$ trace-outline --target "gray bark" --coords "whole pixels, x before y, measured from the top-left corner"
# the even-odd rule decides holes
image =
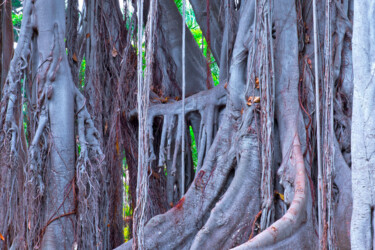
[[[47,80],[51,84],[53,93],[48,104],[51,139],[51,149],[50,162],[51,164],[47,170],[46,196],[46,201],[45,224],[52,218],[60,216],[66,213],[73,211],[75,207],[73,193],[68,191],[74,179],[75,163],[74,119],[74,109],[73,82],[64,48],[65,24],[65,2],[61,0],[59,1],[50,0],[42,2],[37,1],[35,5],[37,20],[36,26],[38,30],[38,52],[41,56],[41,61],[47,59],[51,53],[51,44],[60,49],[52,52],[53,62],[57,61],[55,72],[48,71]],[[71,221],[71,216],[65,216],[52,222],[46,228],[41,247],[48,249],[62,249],[69,248],[73,245],[74,237],[74,225]]]
[[[373,132],[375,128],[374,112],[375,108],[374,96],[375,86],[374,78],[375,70],[375,61],[373,57],[375,50],[373,42],[375,38],[375,34],[373,24],[375,21],[374,10],[375,12],[375,3],[372,1],[354,1],[354,9],[353,38],[352,42],[353,52],[353,62],[354,84],[352,124],[352,142],[351,146],[352,158],[352,181],[353,203],[353,212],[351,224],[351,245],[353,249],[372,249],[374,237],[372,233],[374,230],[373,220],[374,216],[373,212],[375,183],[374,176],[374,169],[375,159],[374,155],[375,149],[374,136]]]
[[[332,2],[332,26],[337,30],[325,37],[332,39],[332,55],[324,54],[321,49],[319,59],[332,60],[325,73],[334,84],[333,102],[325,103],[318,90],[317,99],[326,115],[328,105],[334,106],[335,137],[328,146],[334,149],[334,176],[323,176],[333,183],[333,192],[326,192],[328,204],[315,201],[316,183],[316,127],[314,118],[312,47],[312,22],[311,1],[273,1],[270,23],[264,23],[262,4],[269,1],[242,0],[229,9],[219,0],[210,0],[210,29],[213,55],[220,65],[220,86],[207,90],[206,61],[189,31],[186,35],[186,117],[181,117],[182,104],[172,97],[179,97],[182,85],[181,40],[182,23],[181,16],[172,0],[158,0],[155,55],[149,47],[146,57],[155,56],[155,61],[148,64],[146,72],[153,72],[149,112],[144,135],[150,146],[150,161],[146,163],[149,180],[147,207],[143,215],[146,222],[144,243],[146,249],[228,249],[234,247],[241,249],[314,249],[318,246],[317,217],[331,229],[334,223],[334,235],[330,243],[342,249],[349,248],[350,229],[352,249],[373,248],[373,158],[372,131],[375,125],[371,120],[373,105],[372,75],[374,70],[371,22],[375,6],[370,0],[356,2],[354,19],[353,62],[351,58],[351,1]],[[27,242],[29,249],[35,246],[48,249],[79,248],[111,248],[122,242],[122,188],[121,160],[125,149],[133,193],[132,202],[136,204],[134,189],[137,151],[135,99],[136,64],[131,31],[127,33],[116,1],[87,1],[87,23],[83,17],[83,31],[67,39],[68,58],[65,53],[64,37],[65,33],[64,1],[26,2],[22,36],[8,75],[0,115],[0,209],[7,211],[0,219],[0,231],[6,238],[0,247],[22,248]],[[71,53],[80,47],[86,47],[87,70],[85,87],[90,112],[94,113],[93,121],[85,106],[86,100],[74,85],[77,69]],[[29,149],[26,149],[23,131],[21,78],[34,79],[33,86],[26,86],[30,119]],[[190,135],[181,131],[181,123],[192,125],[197,142],[198,164],[196,174],[192,169],[190,139],[186,139],[185,152],[181,149],[182,138]],[[262,177],[265,144],[274,149],[272,180],[264,184]],[[206,1],[191,0],[199,24],[207,36]],[[318,1],[320,45],[330,46],[323,38],[325,12],[323,7],[326,1]],[[264,104],[276,102],[276,116],[273,125],[264,121]],[[276,82],[275,99],[264,94],[264,87],[274,74]],[[318,204],[334,218],[333,223],[316,214]],[[73,34],[77,29],[74,19],[77,13],[70,13],[69,22]],[[275,137],[264,142],[263,131],[265,125]],[[353,119],[351,109],[353,87],[351,69],[354,64]],[[78,138],[81,151],[78,157],[75,142]],[[352,193],[354,199],[351,229],[349,224],[352,208]],[[266,64],[275,59],[275,71]],[[261,195],[267,187],[269,194],[267,200]],[[218,15],[225,11],[225,25]],[[131,241],[118,249],[130,249]],[[84,54],[81,50],[77,55],[79,63]],[[268,201],[270,210],[276,210],[269,213],[264,209]],[[174,207],[162,215],[169,203]],[[265,42],[260,34],[274,40]],[[100,144],[104,145],[105,163]],[[260,102],[250,101],[255,97],[261,98]],[[182,156],[186,161],[185,167],[180,162]],[[352,143],[347,135],[352,131]],[[75,48],[74,39],[80,43]],[[28,154],[29,162],[24,164]]]
[[[173,95],[168,95],[171,91],[169,88],[174,85],[169,82],[163,82],[163,91],[166,96],[181,96],[182,78],[182,56],[181,52],[182,46],[182,18],[175,4],[172,0],[160,0],[158,3],[158,13],[159,23],[157,31],[157,37],[163,37],[163,41],[158,38],[156,51],[158,54],[163,52],[166,53],[173,62],[174,67],[171,73],[175,75],[176,84],[178,85],[178,93],[174,92]],[[206,66],[206,62],[204,57],[193,36],[186,26],[186,49],[188,52],[186,55],[186,72],[189,72],[186,76],[186,96],[189,96],[200,91],[207,89],[206,84],[207,79]],[[158,64],[163,65],[171,64],[165,56],[166,55],[157,55]],[[166,71],[162,73],[163,77],[169,74]],[[209,80],[212,84],[212,76],[209,76]],[[166,69],[164,65],[163,67],[164,71]]]
[[[89,248],[100,244],[100,226],[98,217],[98,182],[102,180],[99,170],[103,158],[99,143],[99,135],[85,106],[85,100],[74,85],[65,50],[64,38],[65,34],[65,1],[25,1],[21,33],[4,89],[0,117],[0,136],[1,172],[0,185],[4,194],[0,198],[1,207],[5,204],[5,215],[0,217],[0,227],[6,238],[5,247],[20,248],[31,248],[62,249],[78,247]],[[31,117],[28,128],[30,132],[29,148],[25,148],[26,143],[23,125],[24,93],[28,94],[28,116]],[[82,148],[78,158],[76,159],[76,138]],[[75,137],[75,118],[77,117],[78,138]],[[91,241],[84,241],[86,236]]]
[[[8,73],[10,64],[13,54],[13,35],[12,12],[12,1],[5,1],[1,6],[1,13],[0,17],[2,21],[1,22],[1,31],[2,35],[0,44],[0,50],[1,48],[0,54],[1,58],[0,59],[1,72],[0,91],[0,96]]]

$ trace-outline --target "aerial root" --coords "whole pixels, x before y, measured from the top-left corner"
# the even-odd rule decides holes
[[[42,159],[42,155],[46,155],[47,151],[47,141],[45,133],[45,129],[48,124],[48,109],[44,106],[42,110],[39,118],[39,122],[36,130],[35,135],[29,149],[30,169],[32,173],[32,177],[31,181],[33,182],[33,178],[37,178],[37,194],[42,197],[44,190],[44,184],[42,178],[42,168],[44,160]],[[43,138],[43,148],[40,147],[42,136]]]
[[[18,127],[16,124],[15,110],[18,97],[20,94],[18,90],[20,82],[23,77],[28,64],[28,59],[31,52],[30,50],[31,38],[33,33],[32,26],[32,20],[31,16],[33,4],[28,2],[24,7],[24,14],[23,19],[27,21],[27,25],[24,25],[21,29],[20,37],[17,48],[15,49],[14,56],[11,62],[9,72],[4,87],[4,94],[1,101],[0,120],[0,131],[5,132],[0,134],[0,147],[3,147],[6,140],[7,134],[11,137],[10,141],[11,157],[15,160],[11,160],[15,163],[18,156],[16,143],[20,135],[18,132]]]
[[[76,172],[76,181],[78,189],[77,199],[78,203],[77,213],[79,217],[77,229],[77,235],[79,235],[81,242],[77,244],[84,247],[90,245],[87,239],[95,240],[97,243],[101,242],[101,238],[99,230],[99,214],[100,210],[99,206],[100,186],[100,180],[103,180],[104,175],[101,167],[104,163],[104,155],[100,146],[100,138],[99,133],[95,127],[90,115],[86,107],[86,100],[79,90],[75,87],[75,102],[77,121],[77,125],[78,139],[80,147],[80,153],[77,161]]]
[[[76,106],[78,110],[76,114],[78,122],[78,132],[79,140],[81,148],[81,152],[80,157],[84,158],[85,160],[89,158],[98,160],[99,163],[102,160],[104,155],[101,149],[100,144],[100,137],[99,133],[95,127],[90,115],[86,107],[86,101],[84,97],[76,87],[75,91],[76,97],[75,95]]]
[[[173,101],[172,103],[160,104],[155,104],[149,107],[147,117],[147,129],[146,129],[150,147],[149,148],[150,156],[149,160],[151,165],[156,159],[159,168],[167,167],[172,177],[179,171],[179,163],[178,158],[181,157],[181,146],[182,136],[189,136],[189,130],[185,129],[185,135],[182,135],[181,126],[181,117],[182,101]],[[200,92],[185,99],[185,120],[183,119],[185,127],[191,122],[186,117],[189,113],[199,113],[201,117],[200,128],[198,132],[199,136],[196,141],[199,153],[198,160],[198,170],[203,164],[204,159],[208,153],[218,126],[219,113],[219,109],[225,106],[226,102],[226,91],[221,85],[209,90]],[[159,152],[155,152],[154,145],[153,130],[154,120],[160,116],[163,122]],[[128,118],[130,120],[137,117],[137,110],[134,110],[129,113]],[[191,157],[188,156],[188,162],[192,162]],[[185,150],[187,155],[190,150]]]
[[[160,149],[158,153],[158,164],[160,167],[166,165],[167,161],[172,160],[172,172],[175,173],[177,169],[177,158],[180,153],[182,136],[186,136],[188,134],[182,135],[181,126],[181,108],[182,102],[178,102],[163,104],[157,104],[150,107],[148,112],[148,130],[150,145],[151,160],[155,160],[156,156],[153,145],[153,138],[152,131],[153,122],[156,117],[162,117],[163,119],[161,140],[160,145]],[[219,107],[224,106],[226,101],[225,89],[221,87],[217,87],[207,91],[201,92],[186,99],[186,114],[193,112],[199,112],[202,118],[200,124],[198,148],[199,153],[198,158],[198,166],[202,166],[204,157],[207,154],[213,139],[214,133],[214,128],[218,123],[218,113]],[[174,146],[173,153],[171,156],[172,145]],[[136,115],[135,111],[133,111],[131,115],[132,116]],[[186,117],[184,120],[186,127]]]

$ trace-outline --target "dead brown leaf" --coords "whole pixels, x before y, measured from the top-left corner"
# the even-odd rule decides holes
[[[247,101],[247,105],[250,106],[254,103],[260,103],[260,98],[259,96],[255,96],[254,98],[254,96],[250,96]]]
[[[112,56],[115,57],[118,55],[118,52],[115,47],[113,47],[112,52]]]
[[[257,76],[255,79],[255,85],[256,89],[259,89],[259,79]]]
[[[78,62],[78,60],[75,52],[72,57],[73,61]]]

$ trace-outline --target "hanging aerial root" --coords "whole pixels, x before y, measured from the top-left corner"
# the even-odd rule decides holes
[[[173,124],[171,116],[168,115],[164,117],[163,123],[162,132],[160,144],[159,159],[158,165],[161,166],[163,166],[166,161],[165,153],[166,155],[165,145],[167,138],[169,139],[171,137],[166,135],[171,133],[171,128],[169,127]],[[153,155],[155,155],[153,151],[153,146],[151,150],[151,157],[156,157]],[[170,144],[169,140],[168,140],[167,144],[168,146],[166,147],[170,148]],[[167,155],[169,161],[169,152],[167,149]]]
[[[76,87],[75,90],[75,102],[76,108],[78,140],[80,147],[80,153],[77,161],[76,172],[76,180],[78,191],[77,197],[78,203],[77,213],[78,223],[77,228],[78,246],[85,248],[89,248],[94,245],[100,246],[102,240],[99,223],[100,213],[99,203],[100,193],[100,183],[104,179],[102,167],[104,163],[104,155],[101,149],[100,142],[100,137],[99,133],[95,127],[90,115],[87,110],[86,105],[86,101],[84,97]]]
[[[179,117],[182,115],[178,115],[178,119],[179,123],[177,127],[177,132],[175,142],[175,146],[173,155],[172,168],[171,173],[173,176],[175,175],[177,171],[177,166],[176,168],[177,162],[177,158],[181,148],[181,137],[186,135],[182,135],[181,127],[183,127],[179,124],[182,122],[180,122],[182,118]],[[185,119],[184,120],[185,122]]]
[[[37,177],[37,183],[38,195],[42,197],[44,190],[44,184],[42,178],[42,166],[45,161],[41,158],[47,153],[47,143],[46,134],[43,134],[47,125],[48,121],[47,109],[44,107],[39,118],[39,123],[32,142],[30,146],[29,151],[30,171],[32,172],[32,176],[30,181],[33,182],[33,178]],[[44,138],[43,143],[43,148],[40,148],[40,141],[42,137]]]
[[[210,90],[201,92],[195,95],[186,98],[185,111],[186,115],[192,112],[199,112],[201,116],[201,120],[199,133],[198,164],[198,170],[202,166],[204,157],[207,154],[212,142],[214,135],[214,127],[218,122],[218,108],[225,105],[226,101],[226,93],[224,87],[219,86]],[[172,160],[172,171],[176,173],[177,161],[177,157],[181,150],[181,138],[187,134],[183,135],[182,134],[180,123],[182,120],[186,123],[186,119],[180,119],[182,106],[182,101],[164,104],[157,104],[150,107],[148,111],[148,131],[153,131],[152,130],[153,122],[156,117],[163,117],[163,124],[160,148],[158,156],[158,166],[164,166],[167,160]],[[156,157],[153,145],[153,133],[149,132],[150,148],[150,159],[155,161]],[[172,144],[174,142],[173,154],[171,156]],[[135,115],[135,111],[132,111],[131,117]],[[178,130],[174,133],[175,127]]]
[[[20,93],[19,88],[21,80],[23,77],[28,64],[28,60],[30,53],[31,38],[33,33],[32,25],[33,27],[33,20],[31,16],[33,3],[31,1],[27,1],[24,8],[22,26],[17,48],[15,49],[14,56],[11,62],[9,71],[4,88],[4,94],[1,99],[0,120],[0,148],[6,146],[3,143],[6,136],[11,135],[10,143],[11,153],[12,156],[17,156],[17,147],[16,143],[20,135],[16,120],[15,113],[16,106]]]
[[[21,81],[24,77],[29,60],[31,39],[33,32],[32,25],[33,27],[32,11],[33,5],[32,1],[25,1],[24,5],[22,25],[18,43],[11,61],[0,104],[0,196],[0,230],[4,237],[5,241],[0,240],[0,249],[6,248],[11,245],[14,238],[19,238],[24,236],[25,231],[24,227],[25,223],[23,201],[22,197],[23,193],[23,184],[22,177],[24,173],[22,167],[26,165],[27,157],[25,150],[26,147],[25,138],[22,138],[23,134],[23,125],[21,117],[22,108],[21,99]]]
[[[182,101],[163,104],[155,104],[149,107],[148,112],[146,135],[148,135],[149,149],[150,157],[149,155],[150,164],[156,160],[160,169],[166,167],[168,172],[167,181],[167,200],[172,205],[175,198],[180,196],[174,187],[176,183],[180,191],[182,188],[179,184],[184,185],[180,182],[181,165],[179,161],[182,152],[181,147],[182,136],[186,137],[190,135],[186,129],[183,136],[181,128],[181,120],[186,127],[188,122],[193,127],[198,124],[199,120],[193,125],[193,121],[189,121],[189,114],[200,114],[200,128],[197,127],[199,135],[199,140],[197,137],[198,153],[198,167],[196,172],[198,172],[203,164],[204,159],[207,155],[218,127],[219,119],[219,109],[225,105],[226,99],[226,93],[223,87],[219,86],[210,90],[201,92],[186,99],[186,104],[185,111],[186,117],[181,119]],[[153,132],[154,120],[159,117],[162,117],[162,127],[159,151],[155,153]],[[185,150],[185,157],[191,159],[190,149]],[[130,114],[130,118],[134,118],[137,113],[134,109]],[[189,183],[192,178],[188,170],[187,174]],[[187,165],[192,167],[192,161]]]

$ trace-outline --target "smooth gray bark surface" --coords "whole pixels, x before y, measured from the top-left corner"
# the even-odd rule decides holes
[[[375,23],[375,2],[368,0],[362,1],[354,1],[354,22],[352,46],[353,48],[353,65],[354,81],[353,104],[352,127],[352,142],[351,146],[352,158],[352,181],[353,203],[353,213],[351,225],[351,245],[353,249],[369,249],[373,247],[373,236],[374,227],[373,220],[374,216],[373,207],[375,204],[375,181],[374,177],[375,171],[375,142],[374,138],[375,122],[375,101],[374,97],[375,93],[375,61],[374,57],[375,51],[374,41],[375,37],[375,28],[373,24]]]
[[[181,51],[182,47],[182,18],[173,0],[159,0],[158,3],[159,28],[157,32],[157,37],[162,36],[164,39],[162,44],[158,40],[156,52],[165,51],[170,57],[176,66],[174,69],[175,78],[181,91],[182,83],[182,55]],[[186,96],[189,96],[200,91],[207,89],[206,84],[207,80],[206,65],[206,61],[189,29],[186,26],[186,73]],[[169,62],[165,59],[159,62],[165,67]],[[210,74],[208,81],[212,82],[212,77]],[[169,91],[167,86],[164,86],[166,92]]]
[[[40,63],[44,60],[51,56],[51,44],[60,49],[53,51],[52,60],[56,60],[58,64],[55,72],[48,72],[47,79],[50,83],[52,87],[52,95],[48,104],[51,139],[51,145],[50,166],[47,170],[46,196],[46,203],[45,224],[52,218],[59,216],[74,210],[73,192],[69,188],[74,179],[75,163],[74,119],[73,83],[65,51],[64,39],[65,33],[65,2],[62,0],[57,1],[53,0],[46,1],[37,1],[35,6],[36,10],[38,35],[38,52],[41,58]],[[41,247],[48,249],[62,249],[69,248],[73,245],[74,239],[74,224],[68,216],[64,216],[47,226]],[[55,79],[50,75],[55,73]]]

